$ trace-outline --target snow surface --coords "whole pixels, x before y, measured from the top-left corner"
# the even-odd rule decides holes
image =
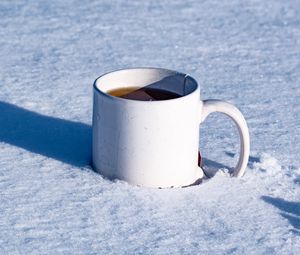
[[[272,1],[193,1],[154,1],[15,1],[1,0],[0,5],[0,239],[0,254],[300,254],[300,100],[300,0]],[[251,138],[251,155],[246,175],[241,179],[229,178],[227,172],[237,161],[238,141],[237,132],[230,120],[220,114],[213,114],[201,127],[201,151],[206,159],[206,170],[218,170],[215,176],[200,185],[181,189],[151,189],[135,187],[120,181],[112,182],[103,178],[89,167],[92,106],[92,82],[98,75],[111,70],[135,66],[158,66],[190,73],[201,83],[202,98],[218,98],[232,102],[240,108],[248,121]]]

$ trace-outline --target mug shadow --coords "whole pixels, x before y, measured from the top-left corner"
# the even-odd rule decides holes
[[[83,123],[56,118],[39,114],[5,102],[0,102],[0,142],[4,142],[16,146],[23,148],[29,151],[49,157],[74,166],[81,167],[91,165],[91,126]]]

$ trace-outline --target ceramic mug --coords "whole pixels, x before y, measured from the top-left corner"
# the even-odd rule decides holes
[[[238,163],[232,175],[238,177],[243,175],[248,162],[250,145],[248,128],[245,119],[239,110],[231,104],[220,100],[200,100],[200,88],[196,80],[186,74],[175,71],[159,68],[134,68],[119,70],[105,74],[96,79],[94,83],[93,126],[92,160],[94,169],[105,177],[121,179],[131,184],[149,187],[178,187],[190,185],[203,177],[203,172],[198,164],[199,126],[211,112],[221,112],[230,117],[237,125],[240,137],[240,155]],[[112,96],[106,92],[118,88],[133,87],[147,87],[160,89],[179,94],[180,98],[156,101],[140,101]]]

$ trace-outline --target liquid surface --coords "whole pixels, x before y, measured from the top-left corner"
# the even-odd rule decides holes
[[[147,87],[141,87],[143,88],[135,87],[123,87],[125,88],[120,88],[109,90],[107,93],[113,96],[128,99],[143,101],[151,101],[168,100],[178,98],[181,96],[177,94],[172,92],[160,89]]]

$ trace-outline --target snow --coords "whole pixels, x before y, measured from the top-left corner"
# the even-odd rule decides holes
[[[0,5],[0,192],[0,254],[300,254],[300,248],[300,103],[300,4],[299,0],[279,1],[195,1],[115,1],[11,1],[1,0]],[[189,73],[200,82],[202,99],[217,98],[234,103],[244,114],[249,126],[251,141],[251,155],[246,174],[242,179],[230,178],[227,170],[237,162],[238,140],[237,131],[229,119],[220,114],[213,114],[201,126],[200,151],[205,158],[206,171],[218,172],[200,185],[181,189],[150,189],[132,186],[121,181],[109,181],[89,168],[92,106],[92,83],[96,77],[108,71],[132,66],[158,66]]]

